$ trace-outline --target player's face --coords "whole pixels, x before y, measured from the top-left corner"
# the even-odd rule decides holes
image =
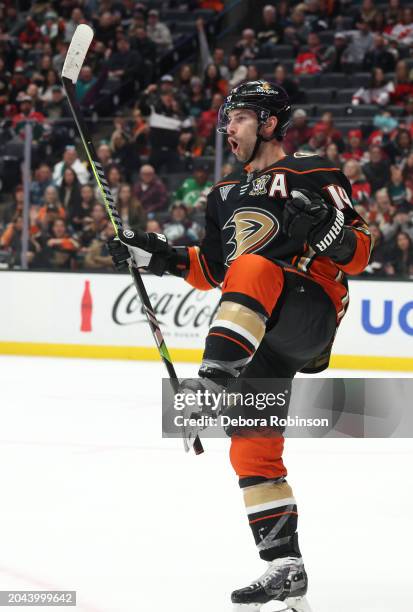
[[[256,115],[253,111],[245,109],[237,109],[229,112],[229,120],[227,126],[228,143],[231,147],[232,152],[239,161],[244,162],[248,160],[252,153],[255,145],[257,133],[257,127],[258,123]]]

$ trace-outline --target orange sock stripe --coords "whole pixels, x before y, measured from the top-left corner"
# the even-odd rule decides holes
[[[224,334],[217,332],[210,332],[209,335],[212,336],[219,336],[227,339],[237,344],[243,348],[249,355],[253,355],[253,351],[249,350],[244,344],[239,341]]]
[[[285,515],[294,515],[298,516],[298,513],[294,511],[287,511],[289,512],[284,512],[276,514],[270,515],[263,517],[258,518],[253,520],[249,522],[249,524],[253,524],[260,521],[267,520],[267,519],[279,517]]]

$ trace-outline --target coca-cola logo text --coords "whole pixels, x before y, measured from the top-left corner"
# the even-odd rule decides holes
[[[217,311],[219,300],[212,302],[208,292],[202,292],[192,289],[187,292],[153,292],[149,294],[149,298],[160,325],[169,323],[179,328],[192,328],[209,327]],[[112,309],[112,319],[118,325],[131,325],[147,321],[145,313],[136,291],[134,284],[130,284],[117,296]]]

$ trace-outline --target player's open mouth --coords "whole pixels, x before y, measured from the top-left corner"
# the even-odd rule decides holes
[[[229,145],[231,146],[231,150],[234,155],[237,151],[239,147],[239,145],[233,138],[229,138],[228,141]]]

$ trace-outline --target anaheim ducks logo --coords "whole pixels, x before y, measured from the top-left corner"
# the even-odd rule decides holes
[[[227,243],[235,245],[232,251],[227,257],[226,266],[243,254],[257,252],[270,242],[278,232],[279,228],[279,221],[270,213],[261,209],[256,208],[242,209],[237,209],[225,224],[223,229],[233,229],[233,234]]]

